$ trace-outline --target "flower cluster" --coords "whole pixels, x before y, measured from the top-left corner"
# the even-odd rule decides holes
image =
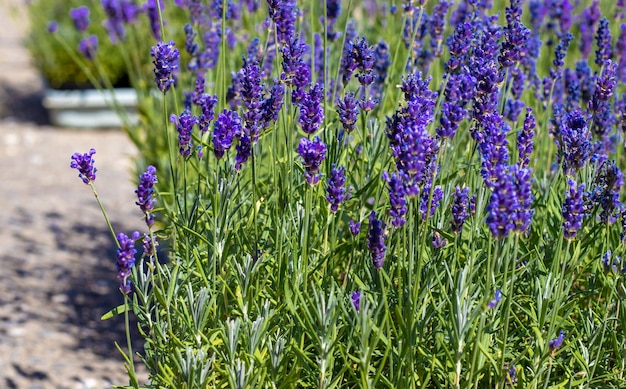
[[[315,137],[312,141],[306,138],[301,138],[297,151],[303,161],[303,165],[305,170],[305,177],[308,184],[312,185],[316,185],[320,180],[319,168],[326,155],[326,146],[319,137]]]
[[[138,200],[136,203],[144,214],[147,225],[150,227],[154,224],[154,216],[152,213],[156,199],[154,195],[155,185],[158,182],[156,174],[156,168],[151,165],[146,168],[146,171],[139,176],[139,184],[137,190],[134,192],[137,194]]]
[[[136,252],[135,245],[135,240],[139,239],[141,235],[138,231],[135,231],[130,238],[125,234],[121,232],[117,235],[117,239],[119,246],[117,253],[117,259],[115,265],[118,274],[118,278],[120,281],[120,289],[123,294],[129,294],[131,290],[130,278],[131,270],[135,263],[135,256]]]
[[[168,43],[162,42],[158,42],[157,45],[152,47],[151,55],[154,59],[153,61],[154,67],[155,81],[160,91],[166,93],[172,86],[176,86],[180,54],[173,41],[169,41]]]
[[[345,183],[346,179],[345,174],[345,166],[335,167],[337,166],[333,165],[327,182],[327,186],[326,190],[327,192],[326,199],[330,204],[331,212],[335,213],[339,210],[339,205],[345,200],[346,196],[346,192]]]
[[[94,165],[95,161],[94,162],[93,156],[96,152],[95,148],[91,148],[89,152],[85,154],[75,153],[71,156],[71,160],[70,167],[79,171],[79,177],[85,184],[89,184],[96,180],[96,174],[97,170]]]

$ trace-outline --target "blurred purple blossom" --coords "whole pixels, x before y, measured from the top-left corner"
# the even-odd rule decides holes
[[[90,60],[94,60],[97,54],[98,50],[98,37],[95,35],[90,35],[90,36],[82,38],[79,43],[77,49],[79,53],[83,55],[86,59]]]
[[[86,6],[81,6],[79,7],[70,9],[70,16],[74,24],[76,29],[81,32],[85,32],[89,26],[90,21],[89,20],[90,9]]]

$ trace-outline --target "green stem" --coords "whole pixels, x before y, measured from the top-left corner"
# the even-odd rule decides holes
[[[115,241],[116,245],[119,250],[120,246],[120,245],[117,239],[117,237],[111,223],[103,204],[102,203],[96,190],[95,185],[94,183],[90,181],[89,184],[100,208],[106,223]]]

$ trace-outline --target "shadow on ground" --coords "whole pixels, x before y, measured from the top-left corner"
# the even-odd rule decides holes
[[[21,122],[30,122],[39,125],[48,125],[50,124],[47,112],[42,104],[43,96],[43,92],[39,90],[35,91],[31,90],[23,90],[10,85],[4,84],[0,86],[0,119],[10,119]]]
[[[75,327],[78,331],[77,348],[85,348],[103,357],[119,357],[119,352],[115,345],[116,341],[126,352],[126,344],[124,316],[120,315],[105,321],[100,319],[103,314],[123,303],[123,296],[119,290],[119,282],[116,277],[115,262],[117,247],[108,229],[90,224],[75,223],[69,230],[54,231],[56,237],[58,249],[69,253],[76,258],[81,258],[70,271],[70,276],[63,293],[67,299],[67,303],[70,308],[63,324]],[[136,321],[130,313],[131,321],[130,325],[134,351],[140,353],[143,349],[143,343],[137,329]],[[115,230],[122,230],[117,226],[113,225]],[[73,237],[68,240],[68,234]]]

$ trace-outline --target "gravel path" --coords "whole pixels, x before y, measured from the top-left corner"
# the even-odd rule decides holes
[[[86,152],[93,146],[97,151],[95,157],[98,173],[96,185],[115,229],[129,233],[142,227],[141,216],[135,205],[134,188],[131,182],[132,156],[137,152],[121,130],[99,131],[81,131],[49,127],[41,104],[41,83],[36,72],[30,67],[28,54],[20,44],[26,28],[23,17],[13,18],[13,6],[22,11],[23,0],[0,0],[0,388],[106,388],[128,382],[121,358],[113,343],[125,344],[123,320],[119,317],[102,323],[99,316],[122,302],[114,270],[115,246],[91,191],[68,166],[73,152]],[[136,344],[136,352],[142,345]]]

